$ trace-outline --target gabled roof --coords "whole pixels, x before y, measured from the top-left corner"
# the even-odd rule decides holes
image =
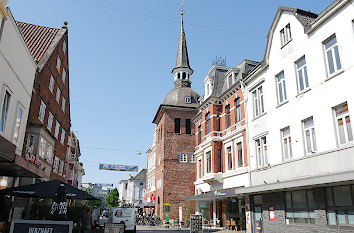
[[[137,175],[133,177],[133,180],[144,180],[145,182],[146,178],[146,175],[147,171],[148,170],[144,169],[140,171]]]
[[[20,32],[24,39],[33,57],[36,61],[40,61],[46,52],[56,36],[60,30],[56,28],[52,28],[36,25],[23,22],[16,21],[17,27],[19,28]]]

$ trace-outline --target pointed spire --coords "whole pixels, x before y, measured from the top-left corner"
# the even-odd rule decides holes
[[[176,62],[176,65],[172,72],[176,69],[181,68],[187,68],[191,70],[189,62],[187,46],[183,23],[183,11],[182,9],[181,16],[181,27],[179,40],[178,47]]]

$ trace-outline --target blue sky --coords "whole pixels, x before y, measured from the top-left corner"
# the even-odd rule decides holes
[[[122,179],[127,179],[129,172],[98,171],[98,163],[107,163],[137,165],[141,168],[146,168],[146,152],[151,145],[154,126],[151,122],[164,97],[174,86],[171,71],[175,64],[180,25],[180,0],[98,0],[10,0],[10,7],[16,20],[45,26],[61,28],[64,21],[69,21],[69,69],[72,130],[78,132],[82,150],[81,160],[86,171],[82,182],[112,183],[116,185]],[[203,79],[211,67],[212,60],[217,56],[227,57],[227,66],[235,66],[245,58],[258,61],[263,58],[268,30],[279,6],[288,6],[319,13],[330,4],[333,0],[258,0],[252,1],[230,0],[185,0],[185,12],[184,21],[191,66],[195,71],[192,77],[192,88],[203,96]],[[94,150],[86,147],[112,148],[125,149],[134,151],[104,150]],[[143,152],[143,155],[136,155],[134,150]]]

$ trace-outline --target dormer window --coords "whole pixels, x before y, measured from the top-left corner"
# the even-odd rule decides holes
[[[233,84],[233,76],[231,73],[228,77],[228,87],[230,88]]]
[[[290,24],[286,25],[280,32],[281,43],[281,47],[285,46],[288,42],[290,42],[292,38],[291,35]]]
[[[192,100],[191,96],[187,96],[186,98],[185,96],[185,103],[189,104],[193,101]]]

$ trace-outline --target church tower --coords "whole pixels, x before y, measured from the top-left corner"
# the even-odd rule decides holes
[[[198,102],[199,94],[191,88],[191,76],[193,72],[192,68],[190,67],[186,39],[183,22],[183,11],[181,14],[181,25],[177,53],[176,64],[172,71],[174,82],[174,87],[165,97],[163,103],[159,107],[153,121],[156,125],[153,143],[148,152],[148,167],[147,182],[148,186],[146,191],[145,200],[155,202],[155,215],[164,220],[172,219],[177,220],[179,215],[179,208],[182,207],[183,215],[183,219],[189,219],[189,214],[193,213],[195,208],[194,202],[190,201],[183,201],[182,197],[194,195],[194,182],[196,178],[196,169],[194,152],[195,146],[195,128],[193,124],[192,119],[197,113]]]

